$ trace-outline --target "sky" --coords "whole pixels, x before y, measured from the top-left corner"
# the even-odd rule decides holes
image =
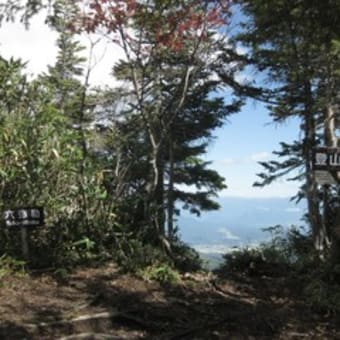
[[[219,173],[225,177],[228,188],[221,193],[222,196],[255,197],[261,198],[278,197],[290,197],[295,195],[298,189],[298,184],[287,180],[279,180],[270,185],[263,188],[255,187],[252,184],[260,179],[255,174],[262,172],[264,168],[257,162],[271,160],[276,158],[272,155],[272,151],[280,149],[280,141],[290,142],[301,137],[299,134],[299,121],[292,119],[282,124],[273,123],[265,107],[259,102],[250,101],[244,106],[240,112],[230,117],[228,122],[220,129],[216,133],[216,139],[210,148],[207,158],[213,161],[213,166]]]
[[[235,114],[229,118],[224,127],[215,131],[216,138],[210,147],[205,159],[212,162],[211,167],[217,170],[221,175],[225,177],[228,188],[220,193],[221,196],[256,197],[292,197],[297,191],[298,185],[292,182],[280,181],[264,188],[255,188],[251,185],[257,180],[256,176],[262,169],[258,162],[271,159],[271,152],[278,149],[281,141],[289,142],[299,138],[299,124],[298,120],[291,120],[278,126],[272,123],[267,111],[261,103],[250,101],[242,109],[240,113]],[[28,31],[19,23],[4,23],[0,30],[0,55],[6,58],[13,56],[27,62],[27,72],[33,76],[39,73],[47,71],[47,65],[53,65],[56,57],[56,50],[55,43],[57,35],[49,30],[43,23],[43,17],[38,17],[32,21]],[[114,80],[110,75],[110,70],[115,60],[118,60],[122,53],[117,47],[110,46],[102,41],[96,45],[94,61],[95,65],[91,74],[90,82],[95,85],[114,85]],[[89,38],[83,38],[82,43],[89,46]]]

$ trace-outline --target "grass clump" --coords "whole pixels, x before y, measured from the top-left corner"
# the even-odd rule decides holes
[[[176,284],[180,282],[180,276],[179,272],[166,263],[161,263],[163,264],[156,264],[148,267],[141,271],[141,275],[144,279],[149,280],[156,281],[163,285],[171,285]]]
[[[0,279],[2,279],[6,277],[7,276],[20,275],[24,275],[25,273],[25,266],[26,262],[22,260],[18,260],[5,254],[3,254],[0,258]]]

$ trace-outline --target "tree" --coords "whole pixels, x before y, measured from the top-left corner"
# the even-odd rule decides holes
[[[148,175],[147,194],[145,201],[145,217],[152,223],[159,234],[164,236],[164,181],[165,167],[164,150],[168,136],[174,122],[185,105],[188,93],[197,79],[198,71],[205,67],[208,60],[208,56],[216,51],[217,44],[212,37],[213,31],[225,24],[229,13],[228,1],[207,2],[195,1],[152,1],[144,2],[132,0],[128,1],[90,1],[89,5],[79,23],[80,27],[91,32],[102,30],[108,35],[112,42],[121,46],[125,54],[125,60],[115,67],[115,74],[118,79],[123,79],[130,83],[131,110],[138,115],[147,135],[150,148],[148,159],[152,166]]]
[[[166,152],[167,169],[166,173],[168,181],[167,184],[167,208],[168,232],[170,237],[173,233],[173,216],[176,211],[175,206],[175,201],[182,201],[185,208],[191,212],[199,215],[200,211],[217,209],[220,206],[210,198],[217,196],[218,191],[226,187],[224,183],[224,179],[215,171],[208,169],[209,162],[204,162],[200,157],[207,152],[207,148],[213,137],[213,131],[218,127],[222,126],[227,116],[239,110],[241,101],[237,100],[228,106],[222,97],[212,97],[211,94],[215,92],[218,86],[220,86],[220,81],[209,77],[213,72],[208,66],[208,69],[204,69],[188,94],[186,103],[174,122],[167,141]],[[197,192],[191,190],[187,192],[178,188],[178,184],[183,184],[188,187],[194,187]]]
[[[40,12],[44,10],[48,10],[49,11],[53,9],[53,5],[59,2],[59,0],[11,0],[0,3],[0,25],[5,21],[14,21],[19,17],[21,22],[27,27],[29,27],[30,20],[36,15]]]
[[[171,252],[170,244],[166,239],[167,233],[171,240],[175,240],[174,216],[177,212],[177,203],[181,201],[188,210],[198,214],[202,210],[216,209],[218,205],[213,199],[217,192],[225,187],[224,180],[217,172],[209,169],[209,163],[201,160],[212,137],[213,129],[222,125],[227,115],[238,110],[240,106],[238,100],[227,105],[227,100],[217,94],[225,86],[220,77],[221,73],[232,82],[233,72],[222,65],[228,49],[226,39],[220,34],[230,15],[228,1],[200,1],[196,0],[108,1],[101,0],[81,1],[58,0],[50,1],[14,0],[0,7],[0,13],[10,20],[12,15],[21,16],[25,22],[44,8],[48,8],[46,23],[59,33],[57,62],[47,72],[23,87],[25,96],[30,88],[40,95],[30,97],[22,106],[9,95],[9,113],[33,107],[37,110],[19,125],[22,129],[13,143],[19,149],[20,141],[29,129],[34,129],[36,163],[29,169],[33,171],[38,165],[50,170],[53,175],[50,185],[44,187],[41,174],[32,178],[32,185],[36,186],[38,201],[41,192],[48,193],[53,213],[49,213],[50,227],[60,226],[59,239],[54,236],[47,242],[55,252],[77,257],[79,244],[88,244],[94,240],[97,249],[132,248],[137,244],[161,245]],[[81,48],[74,35],[83,31],[101,33],[125,51],[125,58],[114,66],[113,75],[125,85],[111,90],[89,89],[90,59],[87,72],[83,67],[83,60],[79,55]],[[19,71],[21,81],[10,90],[22,97],[19,83],[26,81]],[[180,183],[195,188],[195,192],[179,188]],[[104,117],[109,124],[100,125],[98,115]],[[56,158],[54,163],[46,158],[50,153]],[[44,139],[52,149],[47,151],[43,146]],[[17,177],[13,181],[16,189],[20,183]],[[45,131],[43,140],[38,134],[41,129]],[[16,72],[10,74],[16,82]],[[52,124],[47,126],[48,117]],[[86,78],[83,84],[79,78]],[[5,179],[4,186],[10,185]],[[23,163],[26,156],[22,153]]]
[[[298,116],[301,120],[301,127],[304,137],[302,141],[297,141],[290,145],[282,142],[282,150],[276,154],[289,158],[281,162],[272,161],[263,164],[267,172],[260,175],[263,180],[262,184],[267,184],[301,166],[301,174],[293,179],[304,180],[298,197],[306,197],[308,204],[308,216],[316,248],[323,252],[329,245],[328,226],[322,216],[320,196],[326,196],[319,189],[316,183],[312,166],[312,149],[321,143],[328,145],[332,143],[329,137],[334,128],[332,122],[335,116],[334,106],[338,91],[338,77],[335,72],[340,59],[332,54],[332,42],[339,34],[338,16],[340,12],[339,2],[331,0],[322,2],[310,1],[255,1],[240,1],[243,10],[247,17],[248,22],[244,24],[244,32],[239,35],[239,39],[249,47],[251,52],[249,59],[259,70],[264,71],[271,81],[270,85],[267,89],[267,103],[274,120],[282,121],[291,116]],[[327,204],[322,204],[326,208]]]
[[[55,92],[56,107],[72,119],[75,124],[79,124],[79,112],[81,109],[81,102],[84,89],[80,77],[84,76],[84,65],[86,58],[80,56],[80,53],[84,52],[85,48],[75,39],[75,35],[67,28],[72,17],[76,14],[77,8],[72,1],[66,0],[56,0],[53,6],[53,14],[48,17],[47,21],[50,27],[57,32],[59,36],[56,42],[58,53],[56,63],[52,66],[48,66],[48,73],[43,77],[47,84]]]
[[[44,231],[36,230],[32,243],[39,239],[39,244],[35,243],[31,253],[47,248],[55,241],[56,231],[53,224],[57,224],[60,215],[65,213],[65,208],[71,209],[74,205],[74,195],[71,186],[75,178],[73,164],[77,154],[77,149],[72,143],[75,137],[75,132],[69,129],[68,120],[56,109],[51,100],[51,93],[37,81],[29,82],[24,73],[24,65],[19,61],[1,59],[2,76],[4,81],[7,99],[2,95],[0,118],[0,185],[1,209],[10,209],[22,206],[43,206],[47,217],[46,221],[48,226]],[[12,255],[17,255],[17,240],[14,232],[6,234],[6,230],[1,230],[1,249]],[[49,254],[52,258],[55,251],[58,243],[53,246]],[[44,234],[43,241],[40,236]],[[34,259],[39,261],[38,256]]]
[[[35,231],[35,262],[58,261],[60,256],[64,257],[70,251],[72,243],[86,238],[96,238],[96,244],[99,248],[108,229],[113,228],[112,210],[105,200],[106,191],[103,185],[101,174],[104,169],[98,159],[89,154],[87,148],[86,114],[89,110],[86,90],[89,85],[87,79],[83,85],[79,78],[83,72],[84,59],[78,55],[82,50],[73,33],[68,30],[68,20],[76,9],[70,0],[59,0],[54,3],[54,16],[49,18],[49,25],[59,33],[57,42],[58,52],[56,64],[48,67],[48,72],[29,82],[24,73],[24,65],[19,61],[1,59],[2,79],[4,85],[2,89],[0,114],[1,118],[1,158],[0,162],[1,176],[0,180],[1,208],[8,208],[31,205],[39,205],[44,207],[47,218],[47,225],[44,229]],[[49,255],[39,259],[39,252],[43,252],[50,248]],[[16,243],[12,241],[3,250]],[[13,249],[9,253],[15,253]]]

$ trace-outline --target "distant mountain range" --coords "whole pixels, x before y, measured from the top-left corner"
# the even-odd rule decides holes
[[[178,219],[179,230],[182,240],[192,246],[201,253],[212,254],[221,254],[236,246],[251,246],[259,243],[269,238],[269,233],[264,233],[262,229],[270,226],[281,225],[288,228],[292,225],[300,226],[305,224],[302,219],[305,212],[305,205],[301,203],[297,205],[286,198],[255,198],[223,197],[218,200],[222,208],[217,211],[202,213],[201,217],[196,217],[184,211]]]

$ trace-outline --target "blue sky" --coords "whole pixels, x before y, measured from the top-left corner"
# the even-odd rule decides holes
[[[216,139],[210,147],[206,159],[212,161],[212,167],[225,177],[229,189],[222,191],[221,196],[258,197],[290,197],[296,193],[298,184],[289,182],[281,181],[265,188],[253,188],[252,184],[256,179],[256,174],[262,170],[257,162],[261,160],[268,160],[272,151],[278,149],[280,141],[288,142],[300,137],[298,134],[299,130],[299,124],[298,120],[292,120],[280,125],[273,124],[264,105],[250,100],[243,108],[241,112],[230,117],[224,127],[215,131]],[[15,56],[20,57],[25,61],[29,61],[26,68],[30,73],[35,74],[46,70],[47,64],[54,64],[56,51],[55,44],[56,34],[49,31],[47,27],[43,25],[43,18],[37,18],[31,24],[30,31],[25,31],[21,24],[4,23],[0,30],[0,54],[5,57]],[[92,73],[92,83],[102,85],[107,83],[112,85],[114,82],[108,74],[108,70],[114,59],[118,59],[120,51],[103,43],[98,45],[95,54],[95,58],[98,62]],[[88,44],[89,40],[84,38],[82,43]]]
[[[278,181],[264,188],[255,188],[251,185],[257,180],[256,173],[262,172],[262,167],[257,163],[260,161],[265,161],[273,158],[272,151],[279,149],[279,143],[282,141],[289,142],[300,138],[299,133],[299,121],[296,119],[292,119],[282,124],[273,124],[264,105],[258,102],[250,101],[242,108],[241,112],[230,117],[229,122],[222,128],[216,131],[216,139],[210,149],[206,159],[212,160],[214,168],[226,178],[228,189],[222,192],[223,196],[266,197],[291,197],[296,193],[298,185],[294,183],[283,180]]]

